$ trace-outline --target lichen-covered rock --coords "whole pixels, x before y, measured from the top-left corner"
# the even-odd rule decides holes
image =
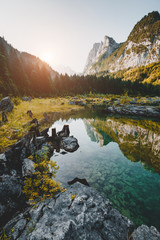
[[[0,111],[4,111],[11,112],[14,106],[9,96],[4,98],[3,98],[0,103]]]
[[[62,138],[61,144],[61,148],[69,152],[73,152],[77,150],[79,147],[79,145],[77,139],[72,136],[70,137],[68,137]]]
[[[145,225],[143,225],[139,227],[133,232],[132,237],[133,240],[160,240],[160,234],[155,227],[151,226],[150,228],[147,226]]]
[[[24,239],[31,240],[40,240],[44,239],[49,240],[53,239],[56,240],[101,240],[105,239],[110,240],[127,240],[130,233],[133,229],[133,223],[112,207],[109,201],[105,199],[94,189],[83,185],[79,183],[76,183],[70,187],[65,193],[61,193],[56,199],[51,199],[38,204],[36,208],[34,207],[28,210],[23,214],[18,215],[17,217],[13,219],[5,226],[5,230],[11,239],[24,240]],[[73,200],[72,195],[77,195]]]

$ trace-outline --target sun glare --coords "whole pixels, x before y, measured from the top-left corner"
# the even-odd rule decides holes
[[[40,59],[51,65],[53,64],[53,57],[51,53],[47,52],[46,52],[42,54],[40,58],[42,58]]]

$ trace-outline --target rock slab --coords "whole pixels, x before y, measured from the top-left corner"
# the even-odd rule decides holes
[[[104,240],[104,239],[111,240],[127,240],[133,230],[133,223],[113,208],[109,201],[103,198],[97,191],[90,187],[85,186],[79,183],[76,183],[68,188],[66,192],[59,194],[58,198],[47,200],[38,204],[36,208],[33,207],[29,209],[24,213],[19,215],[13,219],[5,226],[5,230],[11,239],[20,240],[43,240],[41,239],[50,240],[52,239],[57,240]],[[73,201],[72,199],[72,195],[76,195]]]

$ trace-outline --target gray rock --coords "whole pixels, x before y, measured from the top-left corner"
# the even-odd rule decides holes
[[[62,149],[63,149],[68,152],[72,152],[76,151],[79,147],[79,145],[77,139],[72,136],[69,137],[63,138],[62,139],[62,140],[60,144]]]
[[[0,162],[4,162],[3,163],[7,162],[7,160],[5,154],[6,153],[2,153],[1,155],[0,153]]]
[[[1,153],[3,154],[0,154],[0,175],[2,175],[8,172],[7,163],[7,161],[5,153]]]
[[[15,211],[20,208],[21,202],[21,201],[22,181],[18,178],[13,176],[8,175],[4,175],[0,177],[0,225],[5,223]]]
[[[103,104],[108,104],[110,102],[105,100],[104,99]]]
[[[115,104],[119,105],[120,103],[120,101],[119,100],[115,100],[114,103]]]
[[[75,105],[84,106],[86,104],[84,102],[80,100],[75,100],[77,101],[73,100],[75,101],[70,101],[69,104],[71,105]]]
[[[24,101],[31,101],[32,99],[32,97],[28,97],[26,96],[21,98],[23,102]]]
[[[4,98],[3,98],[0,103],[0,111],[4,111],[11,112],[14,106],[9,96]]]
[[[151,226],[150,228],[147,226],[145,225],[143,225],[139,227],[133,232],[132,237],[133,240],[160,240],[160,234],[155,227]]]
[[[23,177],[30,176],[31,176],[34,171],[34,165],[33,167],[34,162],[31,160],[27,158],[23,160],[22,169],[22,175]]]
[[[145,106],[129,105],[122,105],[118,106],[109,106],[106,110],[107,112],[116,114],[127,115],[139,116],[152,117],[159,118],[160,116],[160,108],[152,106]]]
[[[40,136],[36,137],[36,140],[37,146],[41,146],[42,144],[46,142],[46,136]]]
[[[14,169],[13,168],[10,172],[11,175],[15,177],[16,175],[17,177],[17,171]]]
[[[61,193],[56,199],[50,199],[36,205],[38,206],[27,210],[23,215],[21,214],[12,220],[5,226],[5,230],[11,239],[22,240],[26,239],[29,240],[40,240],[44,239],[49,240],[53,239],[56,240],[104,240],[104,239],[111,240],[127,240],[130,233],[133,229],[133,223],[112,207],[109,201],[105,199],[94,189],[83,185],[79,183],[76,183],[70,187],[65,193]],[[72,195],[76,195],[76,199],[72,200]],[[13,228],[13,232],[9,230]]]
[[[69,104],[72,105],[76,105],[75,102],[76,101],[70,101]]]
[[[137,104],[137,101],[133,100],[129,102],[131,103],[129,104]]]

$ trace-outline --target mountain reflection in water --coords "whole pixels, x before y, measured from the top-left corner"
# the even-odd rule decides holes
[[[109,117],[104,119],[98,118],[77,118],[74,115],[74,119],[72,118],[67,121],[60,120],[55,122],[52,127],[56,127],[59,132],[64,124],[69,124],[71,135],[77,138],[80,146],[76,152],[63,155],[61,153],[55,153],[52,158],[60,167],[57,174],[57,178],[64,186],[69,181],[76,177],[82,178],[86,178],[90,185],[94,187],[111,201],[114,207],[115,207],[124,215],[133,220],[136,225],[144,223],[148,225],[155,225],[160,231],[160,209],[159,205],[160,201],[160,143],[160,136],[159,123],[148,120],[139,120],[116,118]]]

